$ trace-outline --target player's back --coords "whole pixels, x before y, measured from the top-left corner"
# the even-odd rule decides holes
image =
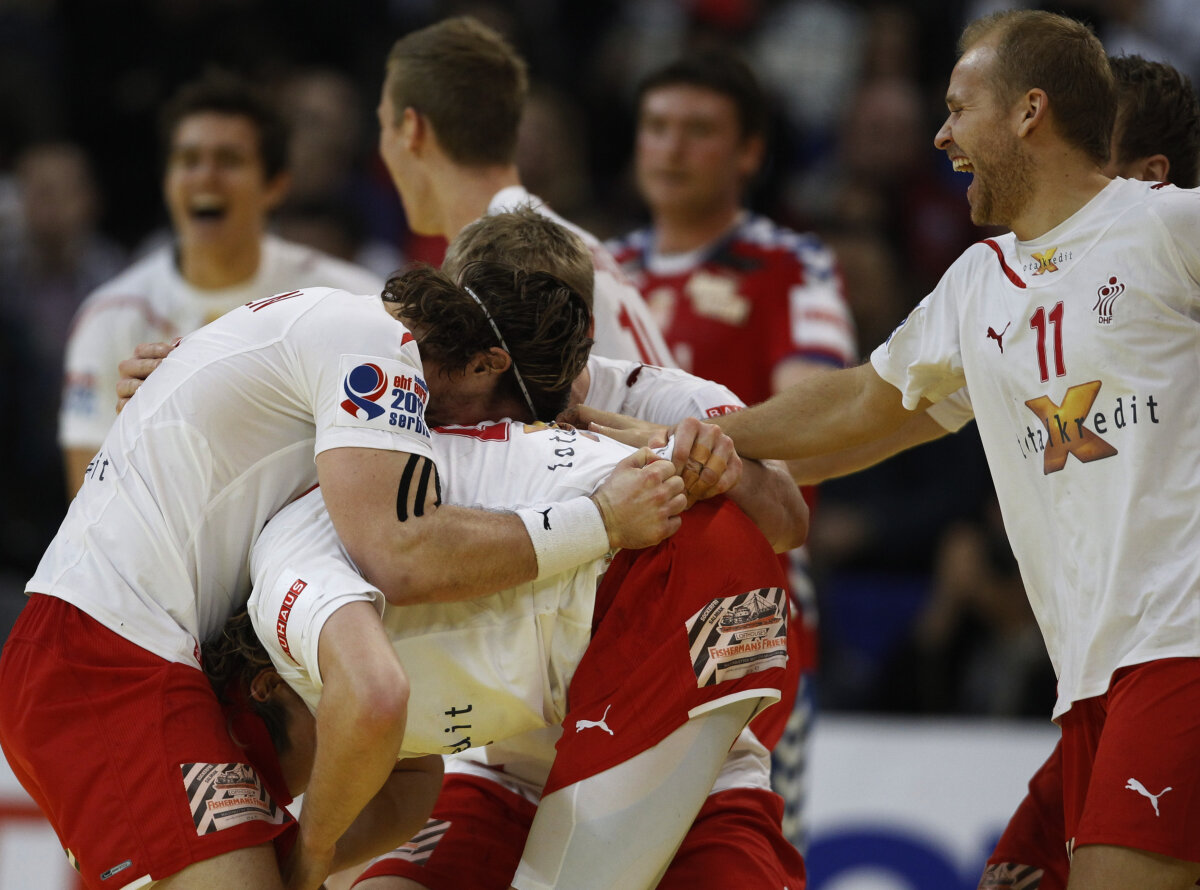
[[[342,383],[359,352],[397,357],[405,347],[419,371],[415,345],[401,346],[406,330],[388,316],[378,298],[319,288],[255,301],[188,336],[149,379],[118,418],[88,472],[83,486],[27,589],[66,599],[119,633],[170,661],[194,662],[197,642],[219,629],[230,612],[248,596],[248,554],[256,535],[274,512],[316,481],[314,458],[318,440],[383,448],[395,440],[394,432],[366,432],[357,421],[340,422]]]

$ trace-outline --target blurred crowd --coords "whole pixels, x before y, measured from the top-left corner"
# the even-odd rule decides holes
[[[62,464],[55,438],[64,344],[74,313],[87,293],[170,236],[161,195],[162,151],[156,125],[158,109],[175,88],[215,64],[250,76],[270,90],[292,121],[291,191],[272,221],[276,232],[386,275],[410,262],[440,262],[443,242],[412,235],[375,147],[377,90],[389,46],[400,35],[452,14],[472,13],[506,35],[529,63],[534,85],[522,124],[518,161],[523,182],[558,212],[605,238],[646,222],[630,173],[636,82],[693,45],[719,42],[739,49],[769,89],[773,105],[770,160],[747,196],[750,207],[800,231],[814,231],[835,249],[858,330],[860,356],[869,355],[980,232],[970,224],[964,189],[931,139],[944,114],[945,79],[953,64],[955,39],[965,21],[1008,4],[989,0],[646,0],[466,2],[367,0],[338,5],[310,0],[8,0],[0,5],[0,359],[6,384],[0,392],[0,596],[7,630],[25,582],[65,511]],[[1053,699],[1054,679],[999,520],[974,426],[862,473],[822,485],[810,546],[822,611],[821,702],[827,708],[1045,716]],[[1092,23],[1110,53],[1136,52],[1200,79],[1200,19],[1191,0],[1063,0],[1052,7]]]

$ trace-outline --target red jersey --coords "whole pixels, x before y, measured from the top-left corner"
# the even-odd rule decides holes
[[[609,245],[611,251],[645,298],[681,368],[697,376],[724,384],[750,405],[763,401],[772,394],[772,373],[781,362],[796,358],[844,366],[856,360],[855,329],[833,253],[815,235],[795,233],[764,217],[743,212],[734,227],[714,243],[688,254],[664,256],[656,254],[652,229],[638,230]]]

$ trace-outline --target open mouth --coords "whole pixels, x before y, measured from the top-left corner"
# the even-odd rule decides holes
[[[974,173],[974,168],[970,161],[965,158],[960,157],[951,159],[953,169],[955,172],[966,173]]]
[[[199,221],[220,221],[227,215],[227,207],[225,201],[215,198],[199,197],[192,200],[189,206],[189,214],[192,219]]]

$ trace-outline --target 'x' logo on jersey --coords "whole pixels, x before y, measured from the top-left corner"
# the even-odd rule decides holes
[[[1070,453],[1084,463],[1113,456],[1118,453],[1116,449],[1084,425],[1101,387],[1101,380],[1070,387],[1065,394],[1061,405],[1057,405],[1046,395],[1024,402],[1041,420],[1048,433],[1050,443],[1044,451],[1044,475],[1062,470]]]

